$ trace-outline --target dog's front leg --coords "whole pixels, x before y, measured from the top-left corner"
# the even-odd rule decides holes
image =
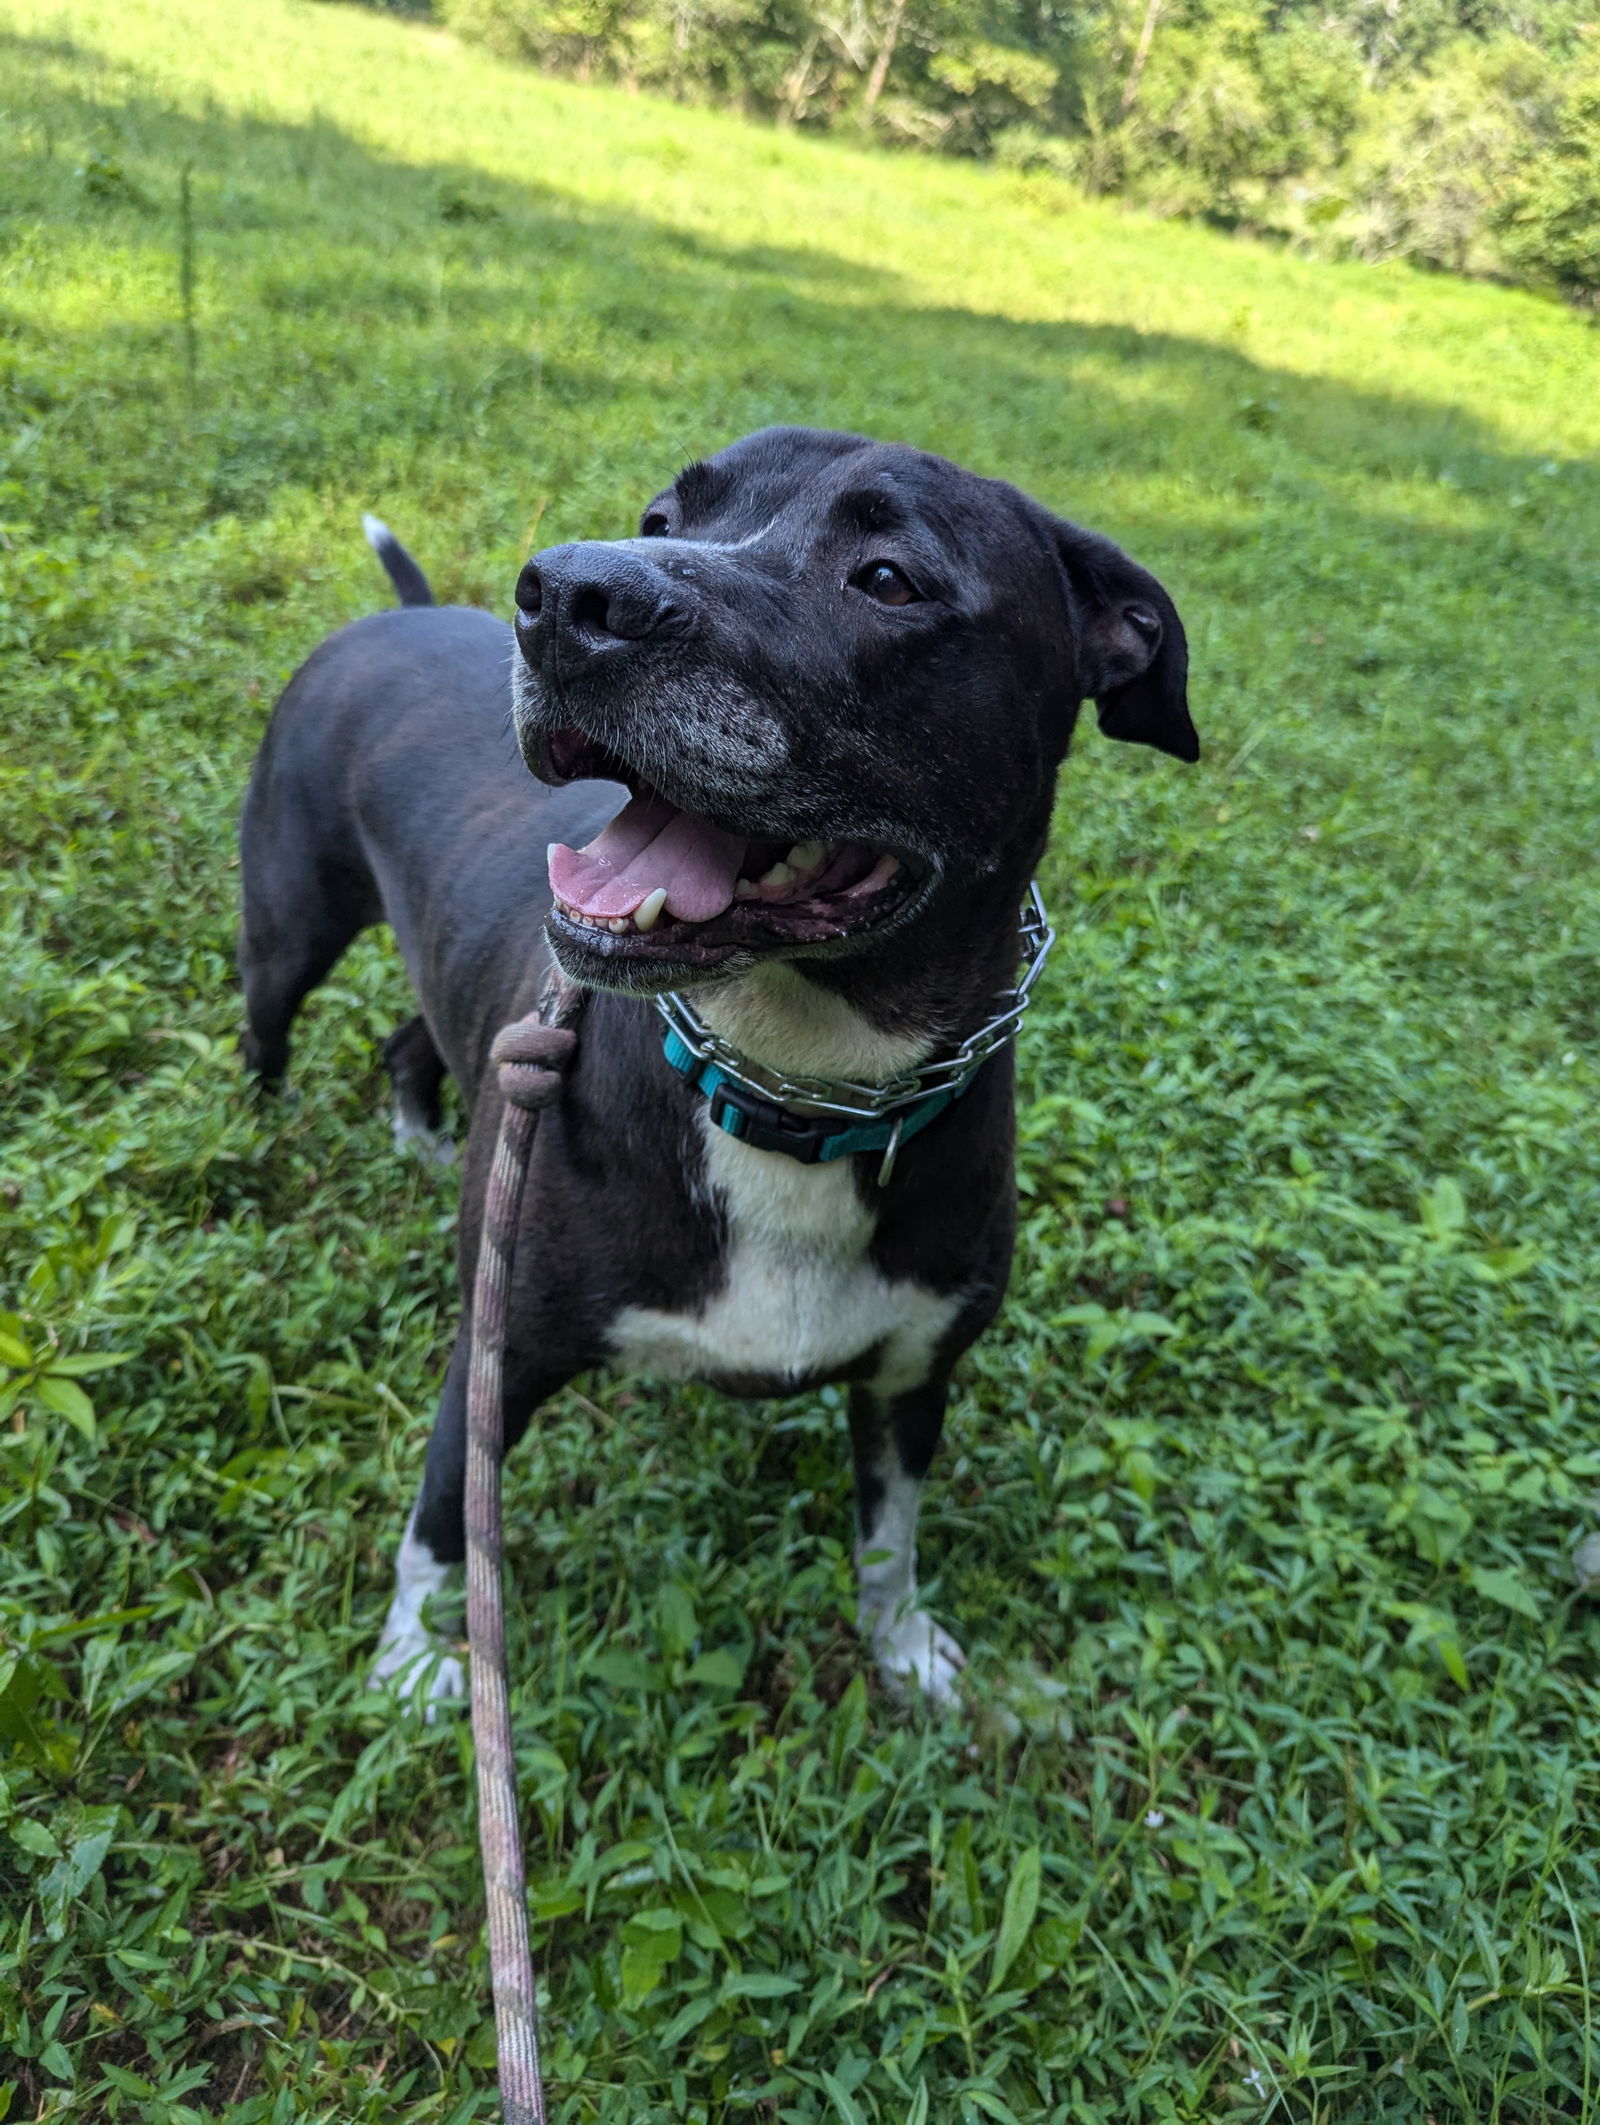
[[[466,1695],[464,1666],[426,1622],[426,1603],[446,1587],[465,1555],[464,1504],[466,1441],[466,1389],[470,1358],[470,1332],[465,1322],[456,1339],[428,1446],[421,1489],[406,1526],[396,1560],[396,1582],[370,1678],[373,1686],[391,1682],[424,1699],[430,1721],[441,1703]]]
[[[426,1456],[423,1481],[398,1551],[395,1590],[384,1624],[370,1679],[374,1685],[391,1682],[422,1697],[431,1721],[439,1704],[466,1695],[466,1676],[462,1663],[425,1621],[425,1604],[454,1578],[465,1557],[464,1509],[470,1328],[464,1322],[452,1354]],[[521,1436],[532,1410],[562,1383],[533,1377],[524,1367],[508,1368],[504,1394],[503,1435],[507,1450]]]
[[[419,1528],[421,1499],[408,1520],[397,1554],[395,1591],[386,1617],[369,1680],[374,1687],[392,1682],[423,1699],[428,1720],[435,1719],[438,1704],[465,1696],[466,1680],[463,1664],[427,1624],[424,1613],[429,1598],[443,1590],[453,1575],[453,1563],[440,1558]]]
[[[866,1386],[851,1392],[850,1422],[856,1486],[856,1561],[860,1586],[859,1629],[869,1637],[882,1674],[895,1694],[905,1698],[914,1684],[932,1704],[953,1702],[964,1657],[960,1646],[917,1604],[916,1527],[922,1486],[942,1429],[948,1383],[942,1379],[894,1396],[882,1396]]]

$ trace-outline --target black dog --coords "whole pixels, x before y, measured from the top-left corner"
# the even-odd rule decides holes
[[[293,1013],[363,926],[391,923],[422,1007],[387,1047],[401,1132],[436,1129],[446,1069],[472,1105],[459,1264],[468,1293],[500,1101],[487,1053],[496,1030],[533,1008],[549,961],[594,993],[560,1101],[541,1119],[516,1250],[507,1350],[506,1437],[573,1375],[607,1364],[767,1396],[847,1381],[856,1476],[861,1620],[887,1677],[946,1698],[963,1654],[915,1600],[917,1498],[939,1436],[952,1365],[999,1308],[1014,1238],[1012,1021],[1022,939],[1018,913],[1046,839],[1055,777],[1086,696],[1107,733],[1195,760],[1182,625],[1162,586],[1107,540],[1056,519],[1016,490],[920,452],[844,434],[776,428],[690,467],[644,512],[640,538],[547,549],[521,572],[514,633],[482,611],[431,608],[422,574],[380,525],[368,527],[407,608],[355,622],[315,652],[278,703],[244,806],[241,965],[248,1010],[246,1062],[267,1081],[282,1076]],[[424,1630],[423,1604],[463,1555],[465,1327],[447,1375],[377,1668],[392,1675],[427,1655],[432,1696],[459,1694],[463,1676]],[[507,709],[523,754],[537,781],[510,758]]]

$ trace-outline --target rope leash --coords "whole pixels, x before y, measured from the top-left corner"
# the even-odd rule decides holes
[[[507,1682],[502,1573],[501,1471],[503,1440],[503,1363],[509,1282],[521,1200],[540,1110],[559,1096],[562,1072],[575,1052],[583,992],[553,974],[536,1012],[499,1032],[490,1051],[505,1106],[488,1184],[474,1288],[468,1392],[465,1498],[467,1603],[472,1711],[482,1859],[504,2125],[548,2125],[539,2058],[536,1987],[530,1940]]]

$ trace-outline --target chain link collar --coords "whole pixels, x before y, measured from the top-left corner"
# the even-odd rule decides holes
[[[1036,885],[1031,885],[1020,914],[1019,941],[1022,969],[1015,986],[998,993],[995,1013],[953,1053],[876,1085],[791,1075],[768,1068],[743,1055],[712,1032],[680,991],[668,991],[654,999],[665,1028],[663,1050],[670,1065],[710,1101],[714,1123],[735,1137],[809,1163],[826,1162],[868,1151],[883,1152],[877,1183],[887,1185],[900,1147],[966,1091],[985,1061],[1015,1038],[1036,980],[1055,938]]]

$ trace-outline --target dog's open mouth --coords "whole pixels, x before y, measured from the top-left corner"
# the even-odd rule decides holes
[[[549,849],[549,876],[554,898],[553,921],[608,955],[713,963],[734,953],[833,942],[881,925],[915,895],[919,882],[895,854],[862,842],[788,839],[726,831],[698,813],[677,806],[625,764],[577,730],[564,730],[543,741],[542,778],[556,782],[598,778],[622,780],[633,794],[621,811],[580,851],[556,842]]]

